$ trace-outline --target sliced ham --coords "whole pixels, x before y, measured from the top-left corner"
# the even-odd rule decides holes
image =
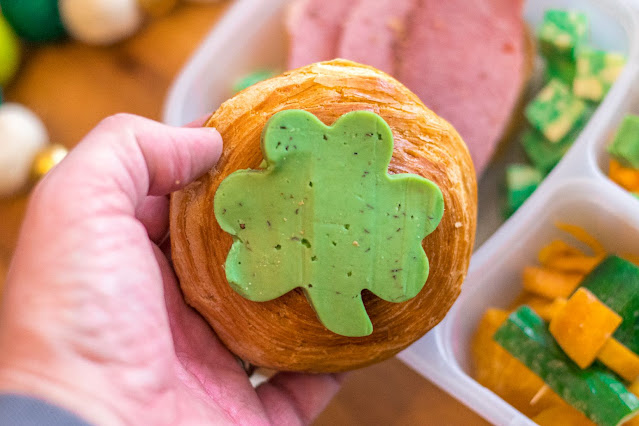
[[[469,148],[478,176],[484,170],[509,122],[524,83],[526,68],[525,28],[522,18],[523,0],[298,0],[291,10],[287,23],[290,39],[289,69],[339,57],[371,65],[393,75],[419,96],[426,105],[448,121],[457,129]]]
[[[420,0],[418,7],[412,12],[406,40],[397,56],[402,59],[395,76],[417,95],[426,105],[451,123],[461,135],[469,149],[479,176],[489,161],[509,121],[523,84],[525,69],[526,48],[524,42],[524,25],[522,19],[522,0]]]
[[[351,9],[357,5],[360,0],[299,0],[292,5],[286,24],[290,39],[290,46],[288,66],[291,69],[321,61],[335,59],[337,55],[338,44],[342,33],[343,24]],[[372,0],[361,0],[367,3]]]
[[[350,10],[350,14],[344,23],[344,27],[338,51],[338,57],[355,61],[363,64],[370,65],[390,74],[394,74],[396,70],[396,56],[400,45],[404,39],[406,31],[407,18],[417,5],[419,0],[364,0]]]

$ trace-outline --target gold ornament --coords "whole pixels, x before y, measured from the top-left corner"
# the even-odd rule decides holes
[[[162,16],[170,12],[177,4],[179,0],[138,0],[139,6],[148,14],[154,17]]]
[[[36,154],[31,166],[30,177],[32,182],[36,182],[42,178],[45,175],[54,167],[64,159],[68,152],[67,148],[59,144],[52,144],[46,146]]]

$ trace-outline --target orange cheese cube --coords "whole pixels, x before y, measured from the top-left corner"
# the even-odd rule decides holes
[[[549,330],[565,353],[582,369],[588,367],[595,359],[606,342],[621,323],[623,318],[600,301],[590,292],[583,288],[579,288],[568,301],[564,307],[554,316],[550,323]]]
[[[566,298],[571,294],[583,279],[583,275],[574,273],[565,273],[543,268],[533,267],[525,267],[523,271],[523,285],[524,289],[532,293],[543,296],[550,299],[554,299],[558,297]]]
[[[595,256],[603,256],[606,254],[606,250],[600,242],[581,227],[576,225],[564,223],[556,223],[556,227],[561,230],[570,234],[575,238],[588,246],[593,252]]]
[[[504,349],[493,339],[493,335],[508,317],[508,312],[497,309],[488,309],[485,313],[479,324],[472,341],[471,350],[473,369],[473,375],[480,384],[487,387],[527,416],[533,416],[548,407],[562,402],[560,397],[550,389],[539,398],[534,399],[538,392],[544,385],[543,380],[536,375],[523,364]]]
[[[538,308],[543,307],[553,302],[552,300],[546,297],[543,297],[533,293],[522,291],[516,298],[508,307],[507,309],[509,313],[517,309],[522,305],[526,305],[532,308],[536,313]]]
[[[551,321],[553,317],[565,307],[567,300],[563,298],[557,298],[552,302],[542,306],[538,306],[537,308],[533,307],[532,308],[540,317],[546,321]]]
[[[639,356],[633,352],[614,338],[609,338],[602,348],[597,358],[609,368],[627,381],[632,382],[639,377]]]
[[[624,167],[614,159],[610,159],[609,174],[610,179],[627,190],[632,191],[639,191],[639,170]]]
[[[585,256],[585,253],[578,249],[568,244],[561,240],[555,240],[545,246],[539,251],[538,256],[539,261],[545,266],[545,263],[553,258],[563,256]]]
[[[621,425],[626,426],[639,426],[639,415],[637,415],[635,414],[634,416],[627,420],[621,423]]]
[[[595,426],[595,423],[591,422],[585,415],[573,407],[566,403],[562,403],[548,408],[543,411],[531,419],[540,426]]]
[[[547,259],[543,266],[561,271],[579,273],[584,275],[589,273],[603,260],[603,256],[568,255],[561,255]]]

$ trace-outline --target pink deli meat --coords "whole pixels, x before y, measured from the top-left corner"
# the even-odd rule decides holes
[[[365,0],[359,2],[352,10],[345,23],[338,51],[338,57],[369,65],[388,73],[394,75],[398,65],[397,58],[398,50],[404,40],[407,29],[407,19],[409,15],[418,4],[418,0]]]
[[[290,46],[288,68],[292,69],[313,63],[337,58],[338,43],[341,37],[344,22],[350,11],[361,0],[297,0],[290,9],[287,21],[287,27],[290,37]],[[363,2],[373,2],[376,0],[363,0]]]
[[[461,135],[469,148],[478,176],[488,163],[509,121],[523,84],[525,61],[524,28],[522,18],[522,0],[422,0],[419,5],[411,14],[411,21],[406,40],[399,54],[402,59],[395,76],[410,89],[415,92],[426,105],[451,123]]]

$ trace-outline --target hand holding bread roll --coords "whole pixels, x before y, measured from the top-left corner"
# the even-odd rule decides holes
[[[395,354],[423,335],[442,319],[458,295],[467,270],[473,245],[476,216],[476,186],[474,170],[466,147],[453,127],[425,107],[415,95],[391,77],[377,70],[351,62],[338,60],[307,66],[250,87],[222,105],[206,124],[220,131],[224,141],[224,152],[216,168],[183,190],[173,195],[171,205],[171,234],[173,259],[186,301],[203,315],[230,350],[240,357],[256,365],[282,370],[317,372],[342,371],[378,362]],[[233,241],[230,235],[222,231],[214,215],[213,201],[220,182],[239,169],[257,169],[263,160],[260,145],[262,130],[275,113],[289,108],[309,111],[325,124],[330,125],[343,115],[352,111],[365,110],[372,111],[384,119],[393,133],[394,145],[389,174],[412,173],[433,181],[442,191],[445,210],[439,226],[423,240],[422,245],[430,263],[430,273],[423,289],[412,299],[399,303],[387,302],[366,291],[361,296],[373,326],[372,334],[364,337],[345,337],[329,331],[320,321],[301,290],[297,289],[271,301],[255,302],[245,299],[230,286],[223,266]]]

